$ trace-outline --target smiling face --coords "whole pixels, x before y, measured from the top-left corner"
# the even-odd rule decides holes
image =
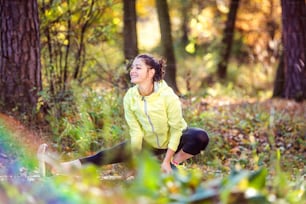
[[[155,70],[150,67],[146,64],[142,58],[136,58],[133,62],[130,72],[131,83],[138,84],[152,83],[153,82],[153,78],[155,71]]]

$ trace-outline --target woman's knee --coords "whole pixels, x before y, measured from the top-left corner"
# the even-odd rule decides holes
[[[207,132],[202,129],[198,128],[188,128],[188,133],[186,135],[186,144],[185,146],[187,147],[188,151],[191,151],[199,153],[201,151],[205,149],[209,142],[209,138]]]
[[[199,134],[199,138],[200,137],[202,141],[207,142],[209,141],[209,138],[207,132],[203,130],[201,130]]]
[[[205,149],[209,142],[209,138],[207,132],[202,129],[198,128],[190,128],[189,130],[189,134],[192,135],[191,140],[190,142],[192,143],[202,150],[204,150]]]
[[[200,130],[198,134],[197,135],[198,142],[202,144],[203,148],[207,148],[205,147],[207,146],[209,142],[209,138],[207,132],[203,130]]]

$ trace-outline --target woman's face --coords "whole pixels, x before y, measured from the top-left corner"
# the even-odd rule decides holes
[[[136,58],[133,62],[130,72],[131,83],[138,84],[146,83],[149,82],[153,82],[153,78],[155,71],[156,70],[152,69],[146,64],[142,58]]]

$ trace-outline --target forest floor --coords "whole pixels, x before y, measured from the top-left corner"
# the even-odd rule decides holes
[[[49,136],[40,129],[27,128],[25,125],[11,116],[0,113],[0,127],[3,126],[10,134],[10,140],[6,141],[0,138],[0,147],[1,147],[1,142],[12,143],[5,146],[10,146],[13,148],[7,148],[11,152],[5,152],[5,148],[1,148],[0,150],[0,169],[4,167],[13,166],[19,155],[18,150],[11,151],[11,149],[15,148],[13,145],[18,143],[17,147],[21,147],[27,151],[26,155],[29,155],[33,158],[35,158],[36,152],[40,144],[45,143],[50,143]],[[233,121],[234,119],[228,119],[226,115],[224,120],[229,120],[226,122],[219,121],[219,123],[212,122],[215,126],[211,131],[223,136],[223,140],[231,146],[226,148],[232,153],[239,154],[241,153],[239,149],[243,145],[245,134],[241,134],[241,131],[237,130]],[[206,99],[204,99],[194,105],[197,113],[195,117],[199,117],[199,113],[200,113],[210,110],[217,110],[221,116],[223,112],[230,112],[241,111],[241,107],[246,107],[246,104],[253,104],[249,101],[237,101]],[[285,112],[293,117],[298,116],[304,118],[306,125],[306,102],[298,103],[292,101],[282,100],[268,100],[260,103],[260,105],[263,109],[270,110],[272,105],[276,112]],[[305,150],[306,152],[305,146],[300,146],[288,149],[287,153],[292,154],[300,154],[306,159]],[[286,138],[281,135],[279,138],[275,138],[278,146],[282,148],[290,147]],[[256,139],[261,143],[267,142],[266,134],[255,132]],[[284,124],[277,124],[283,128],[292,129],[295,124],[289,124],[284,118]],[[252,114],[248,108],[247,112],[243,113],[239,113],[244,119],[239,120],[244,121],[248,114]],[[185,101],[183,105],[188,106],[188,101]],[[224,127],[217,127],[221,124],[224,124]],[[214,120],[222,120],[222,118],[217,118]],[[120,167],[118,171],[123,171]],[[303,128],[302,130],[306,134],[305,130]],[[0,174],[4,172],[0,170]],[[303,135],[305,140],[306,135]],[[223,163],[226,165],[231,165],[229,164]],[[258,121],[252,121],[255,123]],[[116,170],[118,167],[114,167]],[[113,174],[113,171],[109,174]],[[109,172],[109,170],[105,171]]]
[[[306,171],[305,167],[306,149],[305,143],[306,133],[306,102],[298,103],[292,101],[282,100],[267,100],[263,102],[238,101],[203,99],[193,105],[192,117],[211,117],[201,114],[205,112],[216,113],[211,120],[206,120],[209,132],[215,136],[211,142],[215,142],[209,150],[210,154],[185,164],[190,167],[200,168],[205,173],[204,180],[212,179],[225,172],[229,172],[232,167],[234,161],[243,169],[250,169],[254,168],[254,164],[250,164],[250,160],[254,160],[254,147],[249,140],[256,139],[256,144],[255,151],[258,157],[268,164],[273,159],[270,150],[266,150],[270,143],[268,134],[270,130],[266,129],[267,127],[260,124],[271,120],[271,116],[267,116],[263,113],[271,113],[271,110],[275,111],[275,125],[271,130],[275,137],[274,145],[282,151],[283,160],[282,164],[288,172],[292,168],[292,174],[298,172],[305,176]],[[29,158],[36,160],[36,152],[40,144],[50,142],[45,138],[48,138],[42,130],[38,129],[28,128],[19,121],[10,116],[0,113],[0,178],[0,182],[5,181],[11,181],[17,177],[24,180],[31,181],[39,181],[41,179],[37,165],[37,161],[32,162],[35,167],[31,170],[27,169],[18,162]],[[127,168],[121,165],[109,165],[100,169],[100,178],[103,180],[121,180],[126,178]],[[208,159],[213,159],[213,161],[203,162],[201,158]],[[3,128],[6,132],[2,136],[1,134]],[[188,100],[182,103],[188,106]],[[0,201],[2,192],[0,187]],[[5,137],[4,135],[9,135],[9,138]],[[295,118],[300,118],[296,122]]]

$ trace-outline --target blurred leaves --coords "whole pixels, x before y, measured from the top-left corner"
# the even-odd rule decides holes
[[[78,152],[79,155],[82,155],[97,151],[103,147],[111,146],[123,139],[128,135],[127,130],[122,128],[122,124],[124,124],[122,101],[122,96],[120,93],[114,94],[114,90],[104,91],[95,91],[90,88],[84,89],[77,86],[73,86],[73,90],[71,93],[74,103],[71,103],[69,107],[64,106],[65,115],[61,117],[56,117],[56,111],[50,110],[48,120],[52,129],[54,139],[58,145],[57,148],[62,152]]]

